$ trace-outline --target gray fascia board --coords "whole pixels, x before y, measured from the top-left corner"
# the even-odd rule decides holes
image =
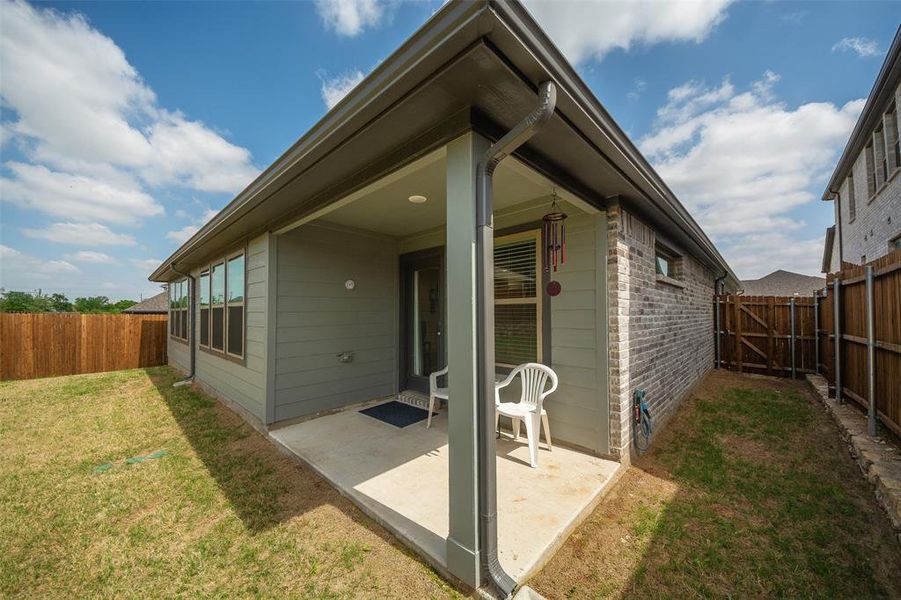
[[[891,46],[882,65],[862,111],[822,196],[822,201],[831,201],[858,156],[869,140],[869,132],[876,128],[876,119],[881,117],[884,107],[889,105],[895,89],[901,79],[901,25],[897,30]]]

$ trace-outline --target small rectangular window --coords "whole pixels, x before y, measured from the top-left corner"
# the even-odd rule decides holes
[[[874,154],[873,144],[872,142],[865,147],[865,158],[867,173],[867,184],[868,196],[871,197],[876,193],[876,166]]]
[[[169,329],[170,335],[174,338],[186,341],[188,336],[188,326],[189,288],[187,279],[169,283]]]
[[[212,267],[211,276],[211,322],[210,326],[211,336],[211,348],[222,351],[224,350],[224,333],[225,321],[224,301],[225,279],[225,266],[222,262]]]
[[[901,234],[889,242],[889,251],[901,250]]]
[[[856,216],[856,204],[854,184],[854,179],[853,174],[849,174],[848,179],[848,185],[849,189],[848,194],[849,221],[853,221]]]
[[[893,104],[885,114],[884,123],[886,150],[886,154],[889,158],[888,163],[889,172],[901,167],[901,148],[899,148],[899,141],[896,105]]]
[[[210,275],[208,270],[201,273],[200,278],[200,290],[199,294],[200,308],[199,337],[199,345],[205,347],[209,347],[210,315]]]
[[[229,259],[227,265],[226,281],[227,313],[227,353],[237,356],[243,356],[244,326],[244,310],[245,272],[245,258],[243,253]]]
[[[540,333],[541,329],[541,271],[540,232],[533,231],[499,238],[495,241],[494,258],[495,326],[495,355],[497,365],[514,366],[524,363],[541,361]]]

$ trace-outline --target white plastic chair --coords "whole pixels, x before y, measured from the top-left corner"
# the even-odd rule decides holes
[[[448,371],[448,367],[445,368],[430,374],[429,380],[430,384],[429,403],[427,423],[427,428],[430,428],[430,424],[434,408],[435,400],[438,399],[448,400],[448,387],[438,387],[438,377],[447,375]]]
[[[538,448],[540,436],[539,424],[543,427],[548,449],[552,449],[547,413],[543,406],[544,399],[558,388],[558,377],[552,369],[544,365],[536,363],[528,363],[516,366],[504,380],[496,384],[496,429],[501,415],[511,417],[515,439],[519,439],[520,421],[525,423],[529,449],[531,466],[536,469],[538,461]],[[520,376],[522,388],[521,396],[519,402],[500,402],[500,389],[510,385],[516,376]],[[550,379],[550,389],[544,389]]]

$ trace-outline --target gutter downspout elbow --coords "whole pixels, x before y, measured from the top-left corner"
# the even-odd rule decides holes
[[[183,379],[174,383],[172,387],[181,387],[190,383],[195,379],[196,350],[194,324],[196,307],[195,303],[196,301],[195,290],[196,278],[189,273],[182,272],[178,270],[174,262],[169,266],[173,272],[186,278],[190,281],[189,290],[189,312],[188,325],[189,335],[188,339],[189,343],[189,374]]]
[[[841,270],[844,261],[843,256],[843,233],[841,207],[841,195],[840,191],[831,189],[829,190],[836,202],[835,209],[835,220],[837,229],[838,253],[839,263],[838,270]]]
[[[487,577],[503,598],[510,598],[517,584],[503,569],[498,560],[497,545],[496,433],[495,423],[494,282],[493,262],[494,234],[492,195],[492,180],[494,172],[499,163],[532,137],[553,116],[556,103],[556,88],[553,82],[547,81],[540,84],[538,105],[534,110],[487,150],[476,165],[476,292],[479,303],[476,317],[477,351],[477,417],[479,504],[479,537],[482,575]]]

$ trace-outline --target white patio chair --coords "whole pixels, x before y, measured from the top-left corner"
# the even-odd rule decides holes
[[[430,424],[434,408],[435,400],[438,399],[448,400],[448,387],[438,387],[438,377],[447,375],[448,371],[448,367],[445,368],[430,374],[429,380],[430,384],[429,403],[427,422],[427,428],[430,428]]]
[[[543,427],[548,448],[552,451],[552,446],[547,413],[543,406],[544,399],[558,388],[558,377],[552,369],[544,365],[536,363],[527,363],[515,367],[507,377],[496,384],[496,429],[501,415],[511,417],[515,439],[519,439],[520,421],[525,423],[529,449],[531,466],[536,469],[538,461],[538,448],[540,436],[539,422]],[[520,375],[522,390],[519,402],[500,402],[500,389],[510,385],[516,377]],[[544,389],[550,379],[550,389]]]

